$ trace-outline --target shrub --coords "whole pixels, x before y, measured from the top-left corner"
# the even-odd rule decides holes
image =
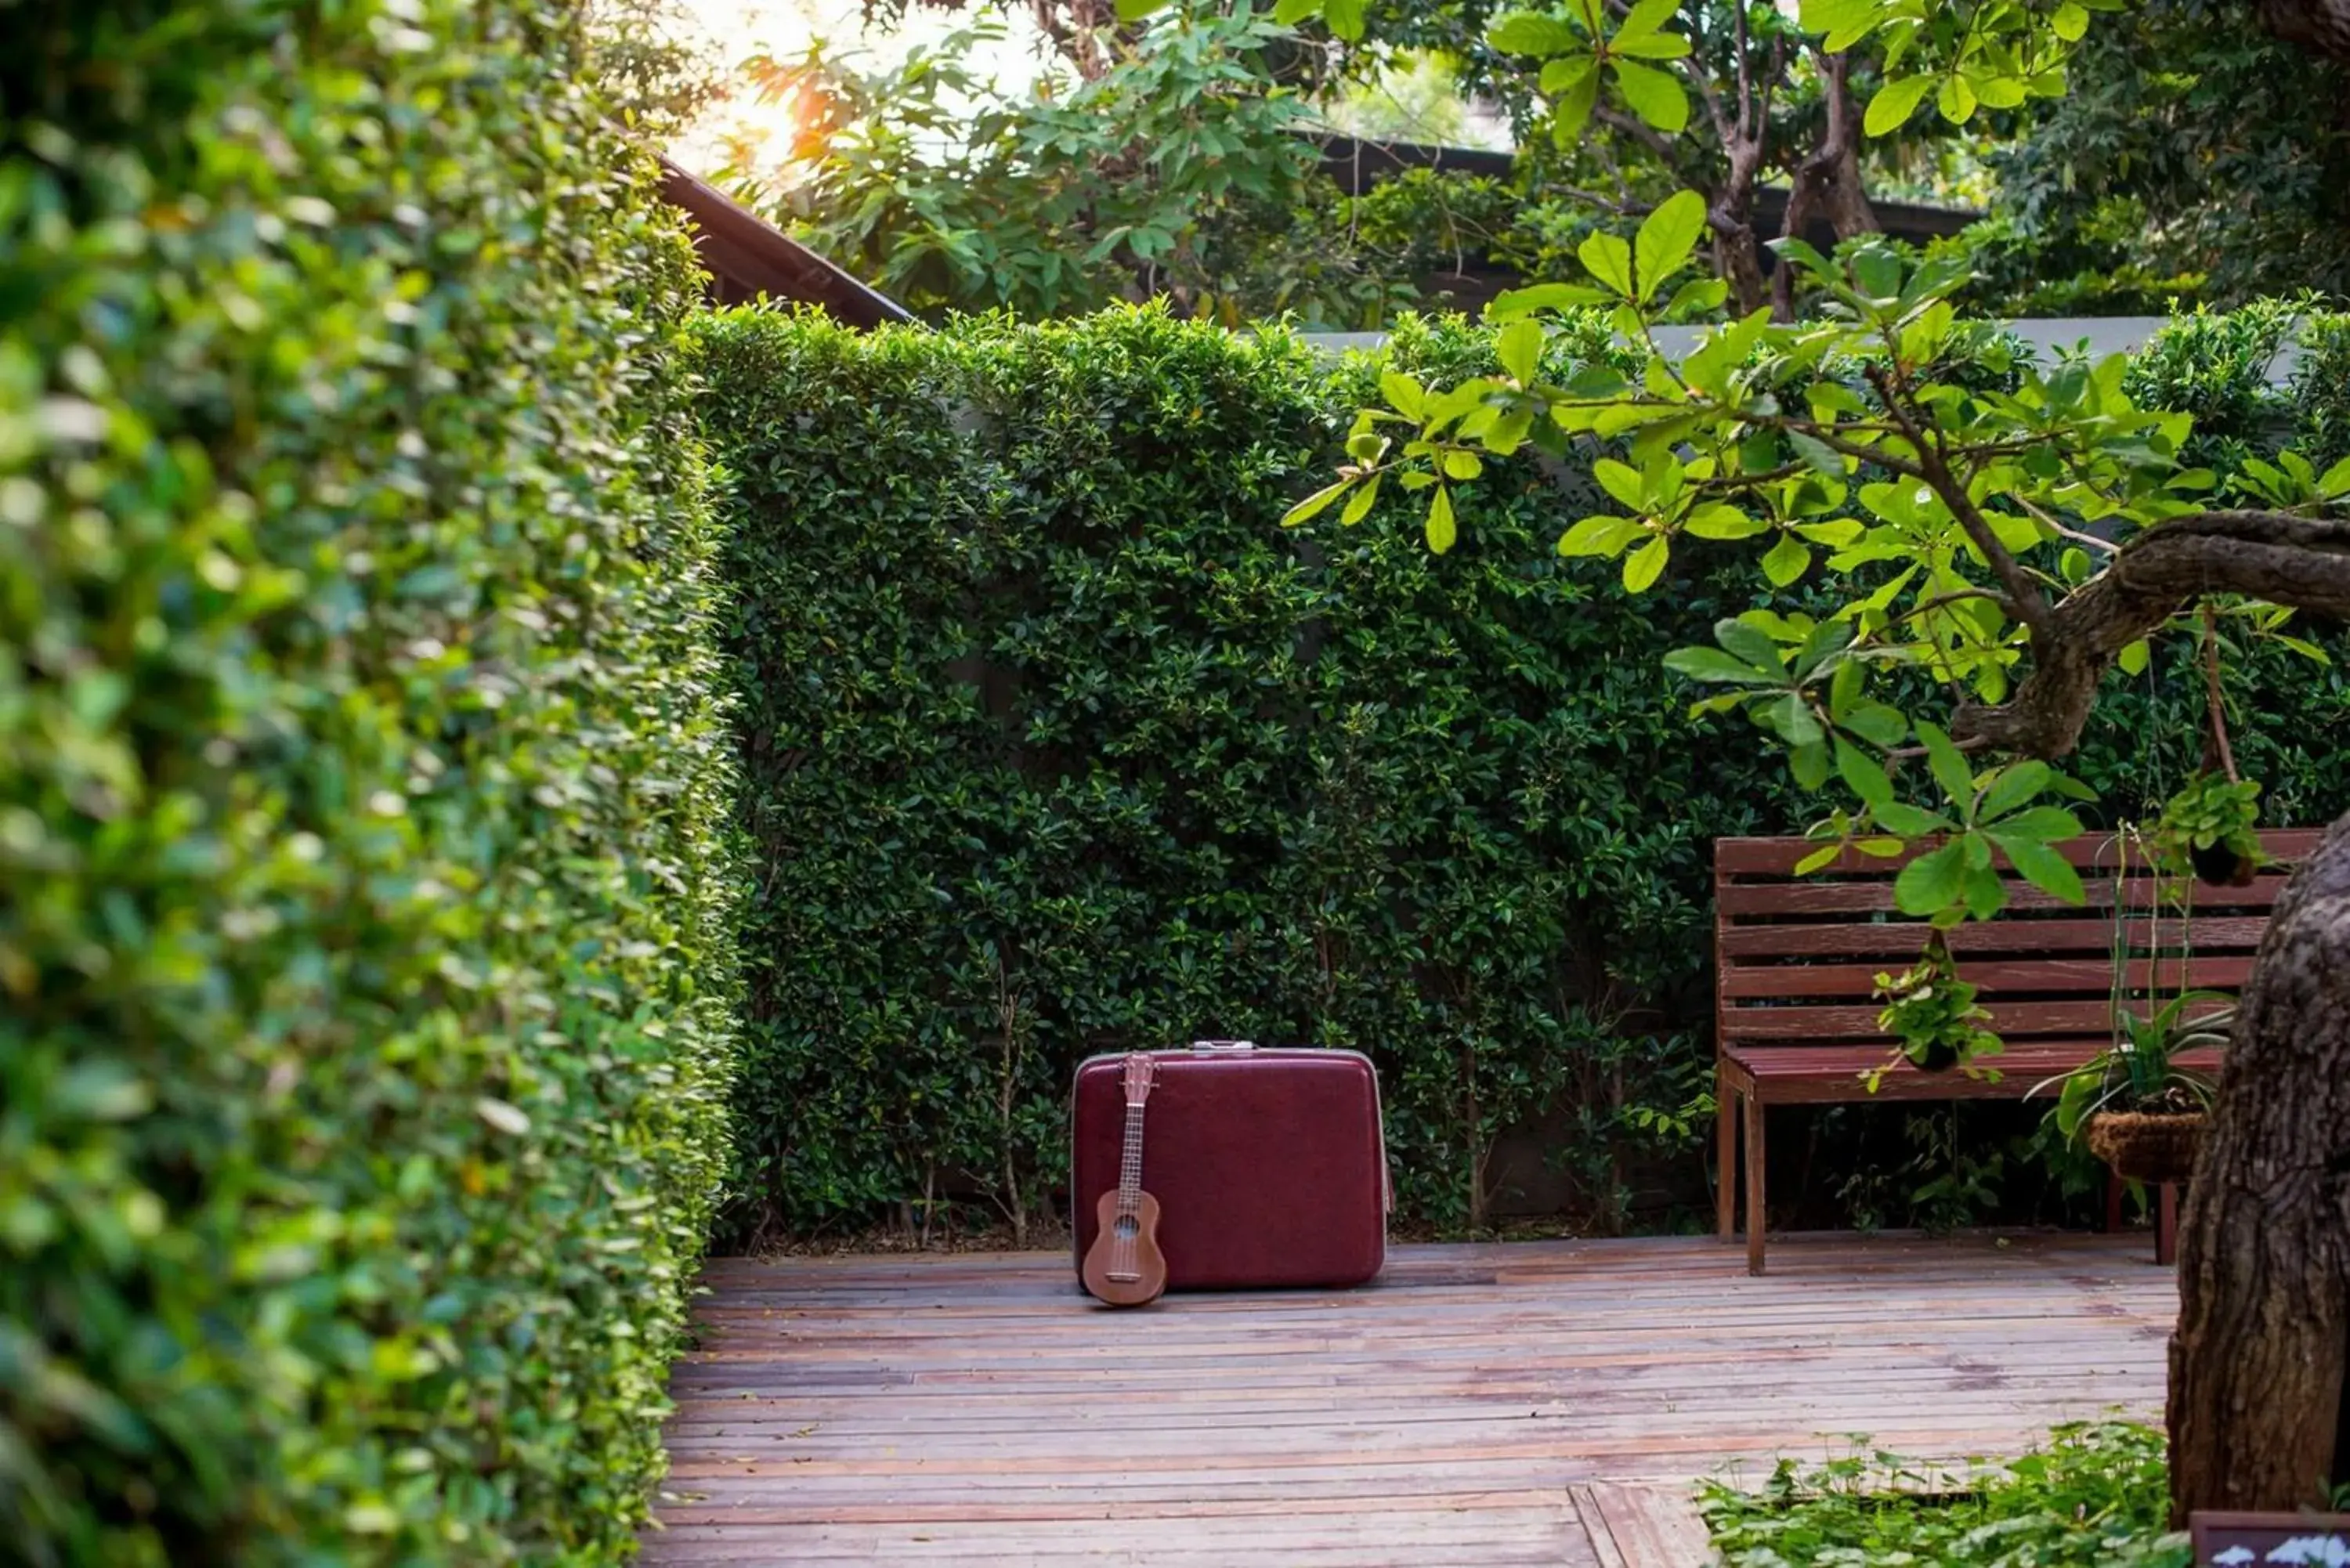
[[[1931,1563],[1946,1568],[2031,1563],[2047,1568],[2186,1568],[2191,1559],[2185,1536],[2165,1532],[2168,1504],[2162,1434],[2135,1424],[2110,1422],[2058,1428],[2046,1448],[2002,1464],[1960,1468],[1925,1466],[1878,1451],[1804,1468],[1783,1460],[1759,1493],[1709,1483],[1700,1503],[1725,1568],[1781,1568],[1830,1563],[1868,1568]]]
[[[1360,525],[1283,533],[1274,521],[1312,483],[1382,368],[1412,367],[1437,382],[1492,363],[1490,340],[1462,325],[1406,321],[1381,361],[1318,362],[1282,334],[1250,339],[1125,309],[1078,323],[854,336],[819,321],[749,310],[711,317],[698,334],[712,441],[733,474],[729,563],[744,720],[746,825],[755,846],[748,1037],[738,1103],[743,1234],[868,1223],[897,1207],[976,1197],[1022,1218],[1047,1208],[1059,1174],[1067,1075],[1084,1054],[1216,1034],[1361,1047],[1380,1065],[1402,1213],[1451,1229],[1488,1218],[1511,1177],[1493,1164],[1502,1134],[1532,1124],[1579,1219],[1623,1226],[1634,1204],[1700,1206],[1711,1054],[1706,970],[1712,837],[1800,827],[1780,772],[1685,711],[1657,670],[1662,654],[1752,602],[1731,550],[1695,551],[1672,592],[1632,602],[1608,569],[1555,555],[1561,523],[1601,507],[1590,475],[1570,465],[1498,461],[1461,490],[1461,545],[1431,558],[1409,496],[1388,499]],[[2340,805],[2346,776],[2314,738],[2350,710],[2338,674],[2259,655],[2240,751],[2271,766],[2272,815]],[[2141,696],[2105,711],[2082,759],[2118,811],[2156,800],[2192,765],[2201,691],[2157,660]],[[1596,321],[1574,352],[1610,352]]]
[[[2293,393],[2298,441],[2321,468],[2350,455],[2350,314],[2318,315],[2304,320],[2298,337],[2302,355],[2294,375]]]
[[[558,4],[92,0],[12,11],[0,57],[0,1519],[17,1560],[62,1564],[588,1562],[620,1555],[642,1517],[684,1290],[724,1160],[723,1100],[731,1052],[727,798],[733,766],[710,636],[712,526],[688,400],[669,346],[692,280],[681,239],[579,80],[575,16]]]

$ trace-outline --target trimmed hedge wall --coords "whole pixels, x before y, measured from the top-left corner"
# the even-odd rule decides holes
[[[586,89],[572,5],[458,0],[86,0],[10,10],[0,55],[0,1523],[11,1561],[98,1565],[598,1562],[623,1555],[644,1512],[686,1287],[723,1172],[732,1028],[731,742],[712,632],[714,538],[691,406],[671,348],[695,281],[682,238]]]
[[[1355,527],[1277,528],[1374,384],[1371,365],[1330,366],[1280,333],[1248,340],[1140,310],[1025,328],[991,321],[867,336],[755,309],[712,317],[698,331],[712,442],[732,476],[733,645],[742,670],[746,826],[755,844],[737,1237],[860,1225],[952,1196],[983,1196],[1019,1219],[1048,1210],[1060,1174],[1067,1075],[1086,1054],[1214,1034],[1364,1047],[1380,1065],[1403,1214],[1451,1228],[1484,1218],[1493,1187],[1548,1182],[1594,1224],[1623,1224],[1645,1195],[1701,1204],[1710,1066],[1710,840],[1799,826],[1779,761],[1721,722],[1690,722],[1659,659],[1751,600],[1757,576],[1731,551],[1698,555],[1668,592],[1628,599],[1607,568],[1558,559],[1555,538],[1593,495],[1584,476],[1500,462],[1462,493],[1462,545],[1430,557],[1406,502]],[[2340,810],[2350,778],[2323,738],[2350,718],[2341,671],[2255,656],[2241,752],[2270,778],[2274,815]],[[2082,762],[2122,808],[2172,788],[2194,761],[2199,696],[2157,670],[2110,706]],[[1473,330],[1407,322],[1389,354],[1439,378],[1490,365]],[[1492,1164],[1502,1133],[1536,1123],[1550,1173]]]

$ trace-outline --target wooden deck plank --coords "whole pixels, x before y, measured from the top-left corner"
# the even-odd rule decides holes
[[[1787,1238],[1762,1279],[1711,1239],[1399,1247],[1379,1283],[1361,1291],[1171,1297],[1145,1313],[1107,1313],[1074,1293],[1062,1255],[847,1256],[712,1262],[695,1349],[675,1369],[672,1467],[644,1560],[658,1566],[767,1563],[1381,1564],[1538,1563],[1578,1568],[1691,1568],[1704,1560],[1687,1482],[1726,1467],[1755,1476],[1783,1452],[1815,1458],[1847,1450],[1853,1433],[1929,1460],[2010,1452],[2063,1419],[2158,1408],[2175,1287],[2133,1241],[2088,1237]]]
[[[1570,1489],[1570,1496],[1603,1568],[1688,1568],[1705,1562],[1710,1552],[1710,1536],[1685,1488],[1599,1482]]]

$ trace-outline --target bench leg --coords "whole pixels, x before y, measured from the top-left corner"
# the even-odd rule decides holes
[[[1750,1095],[1744,1097],[1744,1157],[1748,1272],[1755,1276],[1764,1273],[1765,1219],[1764,1189],[1765,1155],[1763,1107],[1758,1095]]]
[[[1735,1236],[1738,1174],[1739,1097],[1719,1072],[1717,1077],[1717,1237],[1726,1241]]]
[[[2156,1260],[2158,1265],[2170,1265],[2176,1263],[2178,1192],[2176,1184],[2165,1183],[2159,1189],[2157,1210],[2156,1241]]]

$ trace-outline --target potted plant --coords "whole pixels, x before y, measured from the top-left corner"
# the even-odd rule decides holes
[[[1876,978],[1877,995],[1888,1004],[1878,1013],[1877,1026],[1898,1040],[1896,1061],[1905,1058],[1924,1072],[1943,1072],[1965,1064],[1970,1073],[1989,1072],[1972,1065],[1979,1058],[1998,1054],[2003,1048],[1998,1036],[1984,1027],[1991,1015],[1976,1002],[1978,987],[1960,979],[1942,930],[1932,932],[1918,961],[1902,974],[1879,973]],[[1873,1090],[1882,1069],[1871,1074]]]
[[[2168,801],[2151,836],[2162,868],[2181,877],[2189,873],[2213,886],[2248,886],[2264,861],[2257,829],[2259,781],[2238,781],[2220,772],[2200,772]]]
[[[2225,1047],[2234,1017],[2233,1000],[2217,992],[2184,992],[2146,1017],[2116,1005],[2115,1043],[2077,1069],[2033,1086],[2033,1095],[2054,1084],[2063,1085],[2052,1115],[2062,1137],[2081,1142],[2124,1179],[2151,1183],[2183,1182],[2190,1170],[2215,1085],[2206,1073],[2179,1064],[2178,1056],[2199,1047]]]

